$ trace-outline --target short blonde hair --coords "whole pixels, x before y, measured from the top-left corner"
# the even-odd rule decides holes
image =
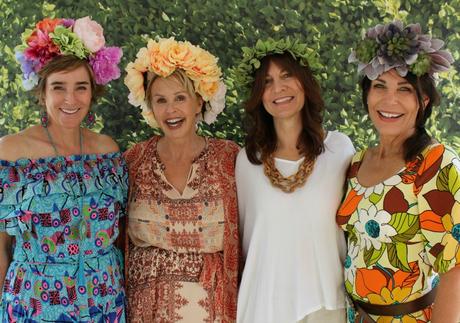
[[[168,77],[173,77],[178,81],[180,85],[184,87],[184,88],[190,96],[198,101],[199,98],[201,98],[199,94],[195,90],[192,80],[187,76],[183,70],[177,69]],[[150,110],[152,110],[152,98],[151,89],[153,84],[155,80],[162,77],[148,71],[147,76],[149,79],[146,88],[146,96],[145,100]]]

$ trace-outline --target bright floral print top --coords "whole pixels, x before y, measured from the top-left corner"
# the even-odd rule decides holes
[[[113,245],[118,233],[119,217],[124,214],[127,199],[128,177],[127,166],[119,152],[104,155],[77,155],[40,158],[35,160],[21,159],[15,162],[0,160],[0,231],[14,237],[15,244],[12,259],[5,278],[0,309],[0,322],[125,322],[125,297],[121,264],[121,254]]]
[[[449,147],[439,144],[433,144],[425,149],[416,159],[408,163],[399,173],[372,187],[363,187],[357,179],[357,173],[366,151],[359,152],[354,156],[347,178],[348,188],[346,197],[338,211],[337,221],[348,234],[348,253],[345,263],[345,283],[347,291],[353,298],[369,303],[386,305],[411,301],[429,292],[438,281],[438,273],[444,273],[456,266],[460,266],[460,162],[456,153]],[[394,322],[430,322],[431,307],[424,310],[397,318]],[[374,317],[379,322],[393,322],[393,317]],[[349,321],[354,322],[355,313],[349,308]]]

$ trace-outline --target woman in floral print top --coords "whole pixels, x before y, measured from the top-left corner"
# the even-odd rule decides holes
[[[420,34],[420,25],[409,25],[404,28],[399,21],[384,26],[380,25],[368,31],[364,40],[352,54],[349,60],[358,60],[365,75],[361,83],[363,94],[363,102],[379,135],[379,145],[359,152],[354,156],[347,178],[348,188],[346,196],[337,214],[337,221],[348,234],[348,254],[345,264],[345,281],[346,289],[352,300],[348,312],[349,322],[429,322],[458,323],[460,318],[460,161],[457,154],[450,148],[433,140],[425,130],[424,125],[431,112],[433,106],[439,103],[439,96],[434,85],[433,73],[447,69],[452,61],[450,53],[438,49],[443,45],[439,41]],[[408,46],[406,51],[393,48],[393,52],[388,51],[388,44],[399,45],[395,40]],[[375,50],[376,60],[366,61],[363,53]],[[430,56],[429,64],[424,67],[419,60]]]

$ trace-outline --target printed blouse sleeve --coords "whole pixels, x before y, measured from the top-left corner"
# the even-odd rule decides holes
[[[441,145],[432,147],[423,160],[417,174],[417,178],[414,184],[414,189],[417,194],[420,216],[420,225],[421,231],[426,240],[425,245],[426,256],[425,261],[430,264],[437,273],[445,273],[456,266],[460,266],[460,162],[458,157],[455,152],[448,147]]]

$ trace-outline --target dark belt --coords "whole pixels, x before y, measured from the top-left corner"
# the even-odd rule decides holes
[[[367,321],[372,323],[369,316],[363,314],[369,314],[381,316],[398,316],[416,312],[424,309],[433,304],[436,294],[436,287],[429,292],[421,297],[409,302],[402,303],[389,305],[384,305],[372,304],[356,300],[352,300],[355,308],[360,315],[364,317]]]

